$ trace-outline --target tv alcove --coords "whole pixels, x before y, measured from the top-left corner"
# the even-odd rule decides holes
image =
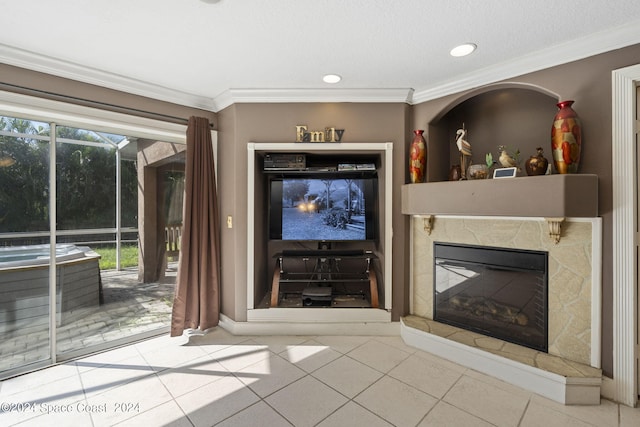
[[[317,322],[321,323],[390,322],[391,298],[391,201],[392,143],[248,143],[248,224],[247,321]],[[297,184],[303,187],[294,198],[290,195]],[[271,162],[283,157],[292,161],[283,163]]]

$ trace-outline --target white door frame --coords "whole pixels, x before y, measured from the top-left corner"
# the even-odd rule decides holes
[[[635,165],[636,153],[636,88],[640,83],[640,64],[612,71],[612,172],[613,196],[613,370],[615,393],[615,401],[634,407],[638,398],[638,376],[636,370],[637,305],[636,224],[637,216],[636,207],[637,173]]]

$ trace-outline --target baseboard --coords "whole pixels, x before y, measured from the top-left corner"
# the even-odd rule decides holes
[[[603,375],[602,379],[601,392],[601,396],[609,400],[616,401],[616,393],[615,388],[616,386],[614,380]]]
[[[600,394],[601,378],[575,378],[567,377],[550,372],[512,360],[414,328],[409,327],[401,320],[401,335],[405,343],[471,369],[478,371],[543,396],[560,403],[568,405],[600,405]]]
[[[325,336],[336,335],[400,336],[400,322],[364,322],[344,323],[340,322],[330,323],[323,323],[317,322],[313,323],[288,321],[286,322],[237,322],[220,313],[219,326],[234,335],[321,335]]]

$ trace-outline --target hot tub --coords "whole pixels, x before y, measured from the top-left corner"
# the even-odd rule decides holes
[[[50,245],[31,245],[0,248],[0,334],[26,328],[36,328],[48,325],[49,314],[49,277]],[[99,255],[88,247],[60,243],[56,248],[56,302],[57,324],[62,325],[84,309],[99,306],[100,284]]]
[[[22,246],[6,247],[0,247],[0,269],[11,267],[29,266],[49,264],[50,252],[50,245],[45,244],[41,245]],[[70,244],[58,244],[56,247],[56,263],[74,259],[83,258],[87,252],[94,252],[88,247],[77,246]]]

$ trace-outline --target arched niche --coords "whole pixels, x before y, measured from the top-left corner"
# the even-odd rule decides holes
[[[546,158],[551,162],[550,135],[552,121],[557,109],[558,96],[540,87],[526,84],[509,83],[489,86],[465,94],[450,104],[428,124],[428,181],[446,181],[452,165],[460,163],[459,153],[455,143],[457,130],[464,126],[467,131],[466,139],[471,144],[473,153],[471,163],[485,163],[485,154],[492,153],[495,161],[499,157],[498,146],[505,145],[509,151],[520,151],[520,165],[524,175],[524,161],[536,153],[536,147],[542,147]]]

